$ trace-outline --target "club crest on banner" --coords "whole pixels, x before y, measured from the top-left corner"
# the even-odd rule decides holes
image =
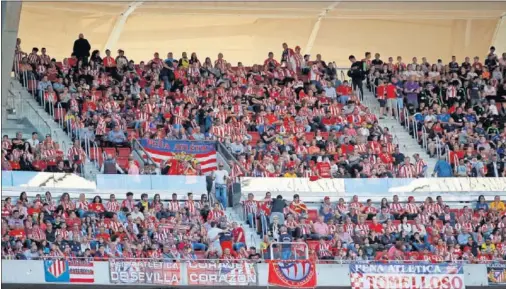
[[[278,260],[270,262],[269,271],[269,283],[275,285],[286,287],[301,288],[314,288],[316,285],[316,275],[315,264],[307,260],[287,261],[282,261]]]

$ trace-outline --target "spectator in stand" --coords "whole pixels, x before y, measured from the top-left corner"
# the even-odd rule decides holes
[[[105,159],[101,167],[100,172],[104,174],[117,174],[118,172],[122,174],[124,173],[123,169],[121,168],[111,154],[108,154],[106,160]]]
[[[112,146],[118,146],[122,147],[124,146],[128,146],[127,138],[126,138],[125,134],[121,129],[119,125],[116,125],[109,133],[107,138],[109,142]]]
[[[80,62],[81,60],[83,66],[87,64],[88,62],[88,58],[90,55],[91,46],[88,41],[88,40],[84,38],[84,34],[80,33],[78,38],[74,43],[73,49],[73,53]]]
[[[228,170],[227,172],[224,168],[224,167],[223,163],[219,163],[219,169],[213,172],[213,177],[215,186],[216,196],[216,197],[219,201],[224,209],[228,207],[227,183],[229,178]]]
[[[446,158],[445,156],[441,156],[439,160],[437,162],[435,167],[434,168],[434,172],[432,173],[432,177],[435,177],[437,174],[437,177],[452,177],[453,175],[453,171],[450,165],[446,160]]]

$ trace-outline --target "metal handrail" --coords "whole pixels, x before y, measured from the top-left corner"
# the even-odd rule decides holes
[[[440,147],[441,141],[438,135],[436,133],[436,152],[438,160],[440,159],[441,155],[441,149]]]
[[[149,154],[148,154],[140,143],[137,139],[133,138],[131,142],[132,150],[135,151],[136,151],[140,158],[144,160],[144,157],[140,155],[140,153],[135,149],[138,148],[144,153],[145,158],[147,158],[151,164],[153,164],[157,166],[158,167],[161,165],[159,164],[153,160]],[[143,162],[146,163],[146,161]]]
[[[409,133],[409,113],[407,109],[405,108],[403,109],[404,115],[404,120],[405,128]]]
[[[248,174],[247,173],[247,171],[239,162],[229,150],[220,142],[216,142],[216,147],[218,152],[222,154],[227,160],[231,160],[233,163],[238,165],[244,175]],[[233,167],[230,168],[233,169]]]
[[[418,143],[418,137],[419,139],[418,132],[418,123],[415,117],[413,117],[413,136],[416,142]]]
[[[305,253],[305,258],[308,259],[309,259],[309,247],[307,243],[303,242],[271,242],[270,251],[270,257],[272,258],[274,255],[274,247],[278,247],[274,245],[282,245],[280,246],[287,245],[296,245],[303,246],[306,248]],[[293,250],[295,254],[295,259],[297,259],[297,254],[295,250]],[[294,248],[292,247],[290,250],[291,250]]]
[[[427,148],[427,131],[425,125],[422,125],[422,144],[423,148]]]
[[[61,102],[58,102],[57,106],[57,110],[59,113],[59,115],[58,124],[61,129],[63,129],[64,116],[63,115],[63,109],[61,105]],[[54,117],[53,118],[54,120]]]
[[[92,142],[93,148],[92,148],[95,153],[96,154],[94,154],[96,158],[99,156],[99,148],[96,142]],[[100,166],[99,162],[99,160],[98,158],[95,162],[95,166],[98,170]]]

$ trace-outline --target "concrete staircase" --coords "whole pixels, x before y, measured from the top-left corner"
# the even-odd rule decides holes
[[[246,245],[248,247],[253,246],[259,249],[260,243],[262,242],[262,238],[257,234],[254,228],[252,228],[247,224],[242,215],[242,206],[232,208],[226,208],[226,214],[229,220],[232,220],[238,223],[239,226],[242,227],[245,233]]]
[[[387,118],[383,119],[379,119],[379,125],[382,127],[387,127],[391,132],[394,136],[394,143],[399,144],[400,151],[406,156],[408,156],[413,160],[412,156],[416,153],[418,153],[422,159],[426,162],[428,167],[426,173],[427,177],[431,175],[434,169],[437,159],[431,158],[427,153],[425,148],[418,144],[414,137],[410,135],[408,130],[403,127],[398,121],[392,118]],[[373,112],[379,117],[379,103],[373,93],[367,90],[364,84],[364,102],[370,109]]]
[[[8,117],[10,124],[2,125],[2,133],[4,130],[4,125],[7,133],[12,133],[13,129],[19,129],[20,132],[22,128],[30,127],[39,133],[41,140],[48,134],[52,135],[52,139],[58,143],[62,151],[66,154],[67,150],[72,146],[72,140],[67,134],[39,104],[29,92],[22,86],[20,82],[15,79],[11,79],[11,83],[10,94],[13,111]],[[88,160],[84,166],[83,171],[85,177],[90,180],[95,180],[98,171],[94,164]],[[24,138],[31,138],[31,132],[23,134]]]

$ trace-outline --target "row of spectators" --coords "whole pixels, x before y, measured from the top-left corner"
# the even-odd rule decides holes
[[[453,176],[468,177],[502,177],[506,176],[505,160],[506,136],[506,76],[506,52],[499,58],[495,53],[495,48],[492,46],[483,65],[477,56],[472,64],[467,56],[460,65],[455,57],[446,66],[440,61],[431,65],[425,58],[420,64],[415,57],[410,65],[399,62],[395,66],[390,58],[388,64],[382,61],[377,53],[372,61],[369,52],[361,63],[368,82],[380,103],[381,113],[394,112],[394,116],[398,116],[395,107],[407,109],[411,134],[417,134],[420,143],[430,156],[443,155],[444,160],[440,160],[433,174],[443,177]],[[396,67],[405,67],[405,70],[396,71]],[[401,112],[401,122],[405,124],[404,116]]]
[[[417,203],[411,196],[406,203],[400,203],[396,195],[391,202],[384,198],[378,207],[369,200],[363,203],[355,195],[348,204],[342,198],[333,204],[327,196],[317,212],[308,208],[296,194],[291,202],[280,196],[273,198],[267,192],[264,199],[256,201],[251,194],[244,203],[245,214],[249,224],[264,236],[258,252],[255,248],[247,249],[244,229],[228,218],[219,203],[212,206],[204,193],[199,201],[194,200],[190,192],[183,203],[178,201],[175,193],[170,201],[162,201],[157,193],[151,200],[144,193],[139,200],[133,200],[133,193],[128,193],[123,201],[118,201],[113,193],[105,204],[98,195],[90,202],[82,193],[77,201],[71,200],[68,194],[63,194],[58,202],[53,200],[49,191],[43,196],[38,195],[30,201],[23,192],[15,202],[9,197],[2,201],[2,258],[24,259],[85,257],[97,260],[106,260],[110,258],[153,258],[169,260],[192,260],[203,258],[229,260],[271,258],[271,245],[276,258],[290,259],[303,257],[306,246],[299,243],[307,243],[312,258],[327,260],[414,260],[434,262],[463,260],[467,262],[483,262],[493,260],[504,260],[506,256],[506,207],[498,195],[489,204],[482,195],[476,204],[458,209],[450,209],[439,196],[435,201],[429,197],[422,203]],[[298,242],[298,244],[277,246],[271,242]]]
[[[84,257],[96,260],[106,260],[110,258],[151,258],[169,260],[219,259],[232,261],[238,258],[260,259],[255,247],[247,249],[245,231],[226,216],[219,203],[211,205],[206,194],[202,195],[199,201],[193,200],[193,194],[189,193],[184,202],[177,201],[177,195],[173,193],[171,201],[161,201],[159,193],[149,200],[147,194],[143,194],[140,200],[134,200],[132,193],[127,193],[124,201],[118,201],[113,193],[105,204],[98,195],[90,201],[82,193],[76,201],[71,199],[65,192],[58,201],[53,199],[50,192],[46,192],[44,196],[38,195],[30,201],[24,192],[14,201],[9,197],[2,201],[2,258],[33,259],[63,257],[67,258]]]
[[[252,194],[244,203],[245,214],[250,222],[264,237],[261,247],[269,258],[271,242],[298,242],[298,244],[281,246],[280,254],[284,260],[304,256],[305,242],[309,247],[309,252],[313,258],[327,260],[415,260],[437,262],[463,260],[467,262],[483,262],[493,260],[504,260],[506,256],[506,206],[497,195],[492,203],[487,203],[482,195],[473,207],[466,206],[460,209],[450,209],[439,195],[435,201],[430,196],[422,203],[416,203],[414,197],[409,197],[407,203],[400,203],[398,197],[394,196],[392,202],[382,198],[380,206],[376,206],[369,200],[362,202],[355,195],[348,204],[341,197],[336,204],[331,202],[327,196],[317,212],[309,209],[296,194],[290,203],[279,196],[273,200],[268,192],[263,200],[255,200]]]
[[[11,139],[6,135],[3,136],[1,144],[2,146],[2,170],[7,171],[14,171],[18,170],[27,171],[43,171],[80,174],[82,169],[81,165],[86,158],[85,153],[77,140],[68,150],[66,159],[64,153],[57,142],[52,139],[51,135],[47,135],[43,141],[39,141],[39,136],[37,132],[33,132],[30,139],[23,139],[22,132],[17,132],[15,138]]]

